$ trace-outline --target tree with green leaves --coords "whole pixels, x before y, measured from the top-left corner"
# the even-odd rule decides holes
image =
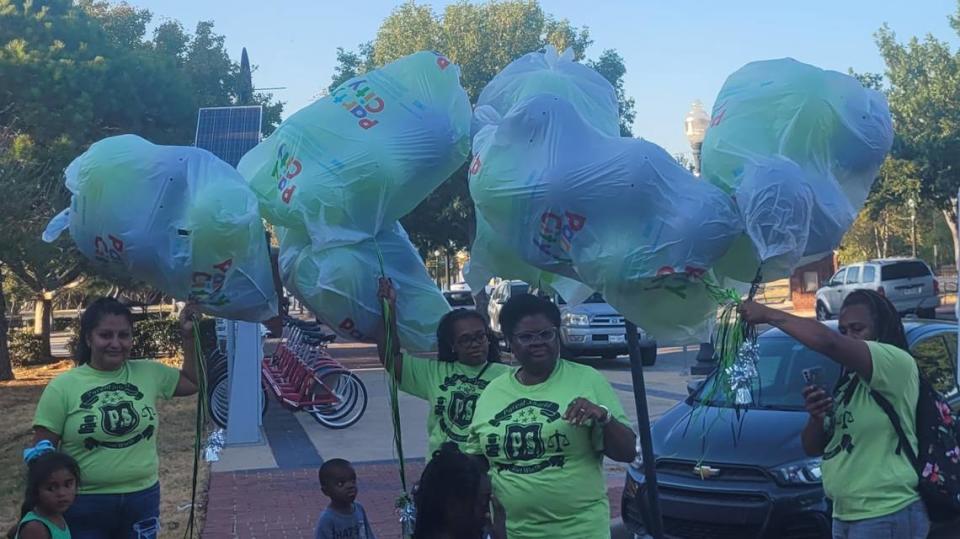
[[[957,229],[957,193],[960,188],[960,51],[953,51],[948,43],[929,34],[922,39],[914,37],[904,43],[899,41],[891,28],[885,24],[876,34],[877,43],[886,65],[885,78],[888,85],[886,90],[896,131],[893,155],[898,159],[910,162],[919,183],[919,192],[923,200],[930,202],[942,213],[951,232],[955,258],[960,254],[960,236]],[[950,18],[951,26],[960,34],[960,1],[958,11]]]
[[[888,157],[883,164],[864,206],[851,228],[844,237],[839,250],[839,257],[844,264],[868,259],[911,254],[911,240],[910,201],[919,202],[920,184],[914,162]]]
[[[473,104],[490,80],[512,61],[527,53],[541,50],[550,43],[561,51],[572,47],[576,60],[582,61],[589,46],[593,43],[587,28],[575,26],[567,19],[557,19],[544,12],[537,0],[495,0],[477,4],[462,2],[449,5],[438,16],[429,5],[406,2],[395,9],[382,23],[373,41],[361,45],[356,52],[339,48],[330,91],[348,79],[420,50],[438,50],[460,66],[462,84]],[[449,258],[455,251],[469,246],[475,233],[473,207],[467,184],[467,167],[463,166],[402,221],[412,240],[423,253],[443,250]],[[626,71],[621,57],[615,50],[606,50],[595,60],[587,63],[613,84],[620,102],[621,134],[631,136],[630,126],[635,116],[633,100],[625,95],[623,77]]]
[[[192,145],[198,106],[226,106],[236,103],[240,68],[225,51],[223,37],[214,33],[212,22],[202,21],[191,36],[174,20],[158,25],[151,41],[145,34],[152,15],[146,9],[91,0],[0,0],[0,104],[0,127],[0,188],[5,195],[0,201],[0,260],[7,275],[12,275],[34,292],[37,301],[35,331],[43,335],[48,356],[52,297],[62,287],[80,277],[85,267],[68,238],[49,245],[39,239],[47,220],[68,204],[69,196],[63,186],[62,172],[70,161],[98,139],[131,132],[159,144]],[[254,94],[253,101],[265,105],[264,132],[269,133],[279,122],[282,105],[264,94]],[[0,347],[0,372],[8,358]],[[0,339],[6,341],[5,325],[0,325]]]

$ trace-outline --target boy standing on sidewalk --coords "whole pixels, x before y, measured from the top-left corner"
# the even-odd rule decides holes
[[[355,501],[357,494],[357,483],[356,474],[351,464],[343,459],[332,459],[325,462],[320,468],[318,473],[322,492],[330,499],[330,503],[320,516],[315,533],[315,539],[375,539],[366,514],[361,504]]]

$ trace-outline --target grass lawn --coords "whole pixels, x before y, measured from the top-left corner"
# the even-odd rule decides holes
[[[50,379],[73,365],[72,361],[62,361],[54,364],[14,370],[17,379],[12,382],[0,382],[0,470],[5,470],[0,475],[0,534],[4,534],[16,521],[23,492],[23,479],[25,468],[22,462],[22,449],[28,445],[32,435],[31,426],[36,404],[43,389]],[[160,464],[162,537],[182,537],[188,519],[191,488],[195,423],[196,397],[158,401],[157,407],[161,419],[158,441]],[[199,519],[197,530],[202,529],[203,506],[206,499],[206,490],[210,467],[201,460],[200,481],[198,488]]]

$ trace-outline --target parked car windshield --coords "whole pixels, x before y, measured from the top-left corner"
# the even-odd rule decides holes
[[[883,266],[881,268],[881,280],[885,281],[909,278],[924,277],[931,275],[929,268],[924,263],[917,261],[905,261]]]
[[[474,306],[475,304],[473,297],[469,291],[449,291],[442,293],[451,307],[457,307]]]
[[[512,297],[514,296],[528,293],[530,287],[526,284],[512,284],[510,292]]]
[[[840,366],[824,356],[809,349],[788,337],[774,337],[764,338],[758,340],[760,356],[757,364],[759,383],[752,390],[753,403],[740,407],[765,409],[804,410],[804,400],[801,391],[806,384],[803,374],[804,369],[815,367],[821,368],[817,383],[828,391],[832,391],[841,373]],[[720,388],[715,374],[707,378],[700,390],[695,395],[696,399],[706,404],[721,407],[730,407],[734,405],[733,396],[728,388]]]
[[[598,304],[607,303],[603,297],[600,293],[594,293],[581,303],[594,304]],[[567,302],[563,297],[558,295],[557,298],[557,303],[564,306]]]

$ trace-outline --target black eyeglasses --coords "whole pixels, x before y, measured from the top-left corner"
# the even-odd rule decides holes
[[[484,332],[479,332],[474,334],[462,335],[456,339],[455,344],[461,346],[469,346],[473,344],[484,344],[488,342],[488,335]]]
[[[557,336],[557,328],[551,328],[536,332],[519,333],[513,336],[518,343],[525,346],[543,343],[552,343]]]

